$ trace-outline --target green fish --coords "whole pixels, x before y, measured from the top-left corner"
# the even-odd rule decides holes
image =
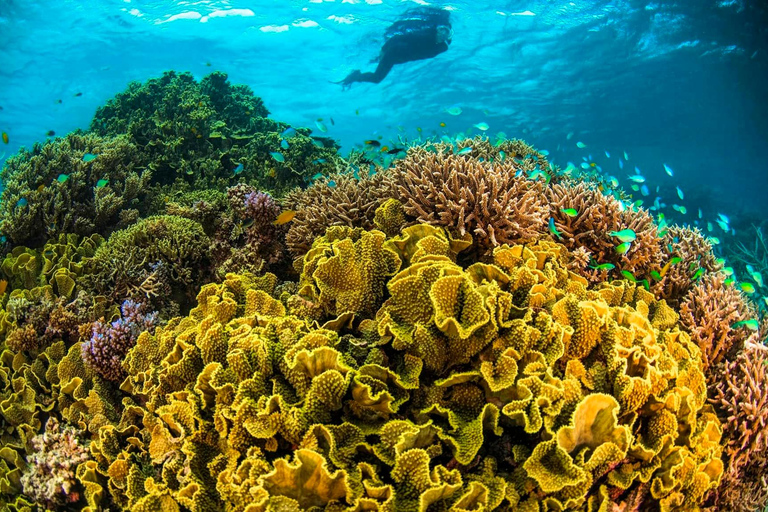
[[[621,274],[628,280],[631,282],[636,283],[638,282],[635,276],[629,271],[625,270],[621,270]]]
[[[578,215],[578,211],[574,208],[568,208],[566,209],[561,209],[561,211],[565,214],[570,217],[575,217]]]
[[[101,188],[105,187],[108,183],[108,180],[106,179],[101,179],[97,181],[96,188]]]
[[[749,320],[744,320],[736,322],[730,326],[733,329],[744,326],[753,331],[757,331],[759,327],[759,322],[755,319],[747,319]]]
[[[325,124],[320,121],[316,121],[315,123],[320,132],[325,133],[327,132],[327,128]]]
[[[731,285],[735,283],[735,279],[733,277],[729,277],[724,280],[724,285]]]
[[[69,175],[67,174],[59,174],[57,178],[57,181],[60,183],[64,183],[69,179]]]
[[[482,131],[486,131],[489,129],[489,125],[487,123],[483,122],[480,123],[476,124],[475,123],[474,127]]]
[[[683,261],[682,258],[678,257],[674,257],[669,261],[670,265],[675,265]]]
[[[692,278],[693,281],[696,281],[701,278],[705,271],[703,268],[699,268],[695,273]]]
[[[549,222],[549,231],[559,239],[563,239],[561,234],[557,229],[554,220],[554,218],[550,217]]]
[[[609,233],[609,236],[616,237],[622,242],[632,242],[636,240],[636,233],[631,229],[626,229],[619,231],[613,231]]]
[[[657,281],[661,281],[662,279],[662,277],[659,272],[654,270],[655,271],[651,271],[650,274],[653,279]]]
[[[644,280],[640,281],[642,285],[643,285],[646,290],[650,291],[650,287],[649,282],[647,279],[642,279]]]
[[[270,152],[270,154],[274,160],[275,160],[282,163],[283,162],[285,162],[285,159],[283,154],[279,152]]]
[[[472,152],[472,147],[469,147],[469,146],[460,150],[455,154],[460,155],[466,155]]]
[[[615,247],[615,250],[617,254],[623,255],[627,253],[631,247],[631,242],[624,242]]]
[[[591,267],[595,270],[604,270],[609,271],[615,268],[615,265],[611,263],[605,263]]]
[[[90,153],[86,153],[85,155],[84,153],[82,160],[87,163],[97,158],[97,155]]]
[[[445,111],[449,114],[453,116],[457,116],[461,114],[462,113],[462,109],[460,107],[456,106],[454,107],[446,108]]]
[[[755,293],[755,288],[751,283],[747,282],[740,282],[739,285],[742,291],[750,295]]]
[[[500,151],[499,152],[499,161],[503,162],[504,161],[506,157],[506,153],[502,150]]]

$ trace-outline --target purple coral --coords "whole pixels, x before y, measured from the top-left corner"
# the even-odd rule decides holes
[[[22,491],[28,496],[47,509],[53,510],[59,507],[79,501],[81,494],[75,473],[78,466],[89,458],[88,448],[83,442],[74,428],[70,426],[62,428],[54,417],[50,417],[46,424],[45,432],[32,438],[31,445],[34,451],[27,457],[27,468],[21,477]]]
[[[112,381],[119,382],[124,376],[121,361],[135,344],[140,333],[144,331],[152,331],[157,323],[157,312],[145,313],[146,305],[128,299],[121,306],[122,317],[110,323],[99,320],[93,323],[91,338],[82,345],[82,356],[87,365],[106,379]]]
[[[271,226],[273,221],[278,217],[281,212],[281,208],[275,201],[270,194],[258,191],[254,191],[245,195],[245,214],[248,219],[254,219],[254,226],[263,228],[267,226]]]

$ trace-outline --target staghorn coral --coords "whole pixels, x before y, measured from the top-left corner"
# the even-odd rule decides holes
[[[724,364],[723,377],[716,385],[716,390],[712,400],[718,408],[724,421],[723,425],[725,441],[724,456],[726,464],[723,480],[714,497],[714,503],[720,510],[749,511],[763,509],[768,503],[768,483],[765,478],[768,470],[768,350],[765,345],[749,344],[736,358]]]
[[[555,240],[573,252],[581,251],[583,259],[586,252],[596,264],[610,263],[617,267],[612,272],[619,277],[619,270],[626,270],[633,273],[639,280],[647,276],[657,265],[658,254],[661,249],[660,241],[657,237],[657,228],[650,214],[642,209],[627,208],[618,200],[611,196],[605,195],[594,185],[587,183],[576,184],[553,184],[546,192],[550,210],[550,215],[561,236]],[[625,254],[619,254],[615,249],[620,242],[609,234],[631,228],[635,233],[636,239]],[[608,275],[608,271],[598,271],[580,266],[580,273],[593,282],[604,281]],[[574,209],[579,213],[574,217],[564,214],[563,209]]]
[[[151,212],[153,207],[151,184],[152,172],[146,169],[147,161],[140,149],[125,136],[103,137],[87,133],[72,133],[65,137],[34,146],[31,151],[24,150],[8,159],[0,176],[5,185],[0,198],[0,229],[14,245],[40,246],[48,239],[71,233],[83,236],[98,234],[106,236],[114,230],[126,225],[123,220]],[[97,155],[94,160],[84,161],[85,154]],[[100,180],[106,180],[106,185],[99,185]]]
[[[711,383],[719,378],[716,366],[725,360],[729,360],[744,348],[746,341],[757,342],[760,334],[752,332],[745,327],[731,327],[736,323],[757,317],[757,311],[744,294],[732,286],[724,284],[728,276],[720,272],[705,275],[684,297],[680,306],[680,323],[690,333],[692,341],[698,345],[702,353],[702,363]]]
[[[531,181],[517,175],[519,168],[509,163],[492,164],[475,159],[444,152],[433,153],[421,148],[411,148],[405,159],[397,162],[394,172],[397,178],[399,197],[403,203],[406,214],[421,222],[445,227],[461,236],[468,233],[475,237],[480,248],[486,252],[501,244],[508,243],[519,243],[536,239],[545,228],[547,211],[541,183]]]
[[[661,251],[658,266],[663,269],[669,264],[661,280],[654,284],[652,290],[655,295],[666,300],[671,303],[676,304],[683,299],[688,291],[692,289],[699,278],[697,274],[702,268],[705,273],[712,273],[721,269],[722,265],[717,260],[713,252],[713,247],[708,238],[698,228],[685,226],[670,226],[661,241]],[[682,259],[678,264],[671,261],[674,257]]]
[[[453,239],[438,227],[417,224],[386,240],[381,232],[334,227],[315,245],[331,260],[346,251],[373,264],[389,253],[401,264],[377,275],[386,282],[389,299],[380,296],[363,307],[356,296],[354,311],[379,310],[374,317],[354,318],[345,307],[329,310],[323,324],[285,306],[295,295],[274,276],[230,275],[220,284],[204,285],[190,314],[140,336],[124,360],[122,418],[103,423],[92,443],[96,473],[107,479],[111,502],[133,509],[267,510],[271,508],[343,510],[500,509],[538,510],[541,502],[553,509],[594,510],[657,504],[663,511],[703,503],[706,494],[718,485],[722,469],[719,422],[706,403],[706,387],[698,348],[677,326],[675,311],[636,285],[619,280],[588,289],[586,280],[567,270],[568,254],[562,245],[544,241],[524,246],[500,246],[493,251],[492,262],[458,266],[455,259],[471,242]],[[311,251],[303,259],[305,274],[320,261]],[[312,287],[321,281],[313,270]]]
[[[140,333],[146,331],[153,331],[157,323],[157,313],[145,313],[146,305],[127,300],[121,305],[121,317],[111,322],[107,322],[103,319],[97,321],[92,325],[90,337],[82,346],[82,357],[87,366],[108,380],[116,382],[121,380],[125,376],[122,367],[122,361],[127,353],[134,345]]]
[[[44,433],[34,437],[31,441],[33,452],[27,458],[28,468],[21,477],[22,492],[33,499],[38,505],[51,509],[76,503],[82,499],[83,490],[75,475],[75,471],[79,465],[89,459],[88,444],[82,440],[80,433],[70,426],[61,428],[56,419],[50,418],[46,424]]]
[[[375,174],[362,176],[358,179],[348,174],[336,174],[318,180],[305,190],[297,189],[290,192],[281,200],[283,207],[297,212],[286,235],[286,244],[294,256],[301,256],[310,249],[314,239],[323,235],[327,227],[338,226],[359,227],[365,229],[374,228],[374,220],[377,208],[390,198],[397,197],[396,184],[390,173],[381,172]]]

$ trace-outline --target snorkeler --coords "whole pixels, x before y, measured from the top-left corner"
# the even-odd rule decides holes
[[[394,65],[412,61],[428,59],[448,50],[453,33],[450,22],[450,13],[443,9],[432,7],[420,7],[406,12],[403,17],[387,28],[385,32],[385,42],[380,52],[379,57],[371,62],[378,62],[378,66],[374,72],[363,73],[359,70],[354,70],[343,80],[339,82],[346,91],[355,82],[366,82],[379,83],[385,78]]]

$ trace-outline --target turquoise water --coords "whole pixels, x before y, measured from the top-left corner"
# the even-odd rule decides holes
[[[607,171],[623,178],[615,159],[623,150],[668,200],[679,183],[688,193],[688,210],[703,209],[707,217],[726,210],[744,227],[763,216],[768,183],[768,106],[765,81],[767,62],[765,11],[757,1],[613,2],[536,2],[456,1],[443,4],[451,11],[454,37],[450,50],[432,59],[397,66],[381,84],[357,84],[347,92],[329,82],[341,80],[353,69],[373,69],[368,62],[378,54],[384,29],[407,8],[423,3],[370,0],[335,1],[185,2],[118,0],[91,2],[28,2],[5,0],[0,7],[0,92],[0,126],[11,138],[0,150],[6,156],[45,138],[50,129],[59,135],[87,126],[96,108],[134,80],[142,81],[168,70],[190,71],[198,78],[216,69],[228,73],[231,82],[250,85],[277,120],[312,127],[316,118],[326,118],[330,135],[349,149],[366,138],[408,136],[439,134],[480,133],[471,126],[486,121],[491,135],[501,131],[549,151],[560,166],[590,156]],[[445,108],[459,104],[464,112],[456,118],[445,113]],[[675,183],[664,176],[663,162],[676,170]],[[575,147],[577,139],[588,145],[585,151]]]

